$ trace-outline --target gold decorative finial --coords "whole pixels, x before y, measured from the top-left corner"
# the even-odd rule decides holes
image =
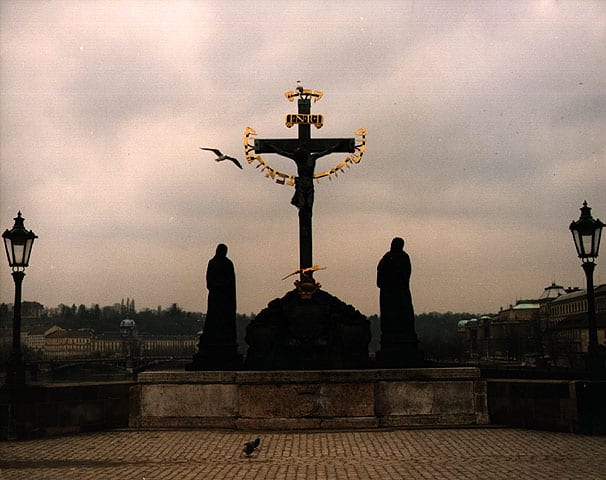
[[[314,266],[301,269],[295,271],[282,278],[282,280],[284,280],[288,278],[297,274],[301,274],[304,276],[311,277],[310,273],[320,270],[324,270],[327,268],[325,267],[321,267],[318,265],[314,265]]]

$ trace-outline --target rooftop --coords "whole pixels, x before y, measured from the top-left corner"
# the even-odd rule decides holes
[[[92,332],[88,330],[59,330],[54,332],[53,332],[46,337],[48,338],[92,338]]]
[[[516,305],[511,309],[516,310],[524,310],[539,309],[540,307],[540,303],[533,303],[526,301],[521,301],[523,302],[516,303]]]
[[[559,302],[567,302],[573,300],[577,298],[581,298],[586,296],[586,289],[581,289],[562,295],[554,300],[553,300],[552,304],[555,304]],[[597,296],[606,295],[606,284],[600,284],[594,288],[595,295]]]
[[[564,287],[555,284],[553,281],[550,286],[546,287],[543,292],[539,298],[539,300],[545,300],[558,298],[558,297],[567,293]]]

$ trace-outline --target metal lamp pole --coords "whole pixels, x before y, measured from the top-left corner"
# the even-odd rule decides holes
[[[26,230],[24,226],[24,221],[19,210],[12,229],[5,231],[2,235],[9,264],[13,271],[12,275],[15,283],[15,298],[13,310],[13,335],[12,350],[9,359],[6,380],[6,385],[21,385],[25,384],[25,367],[21,347],[21,311],[22,283],[25,276],[24,270],[28,265],[34,240],[38,237],[31,231]]]
[[[21,349],[21,308],[22,282],[25,275],[24,271],[16,271],[12,273],[15,285],[15,292],[13,312],[13,327],[12,350],[8,362],[6,381],[7,385],[23,385],[25,382],[25,366]]]
[[[588,368],[593,371],[599,368],[604,368],[600,363],[598,346],[597,325],[597,316],[595,306],[595,297],[593,277],[593,273],[596,265],[594,260],[598,256],[601,237],[601,231],[604,225],[599,219],[594,219],[591,214],[591,209],[585,200],[581,209],[581,215],[579,220],[572,222],[569,227],[572,233],[578,255],[582,260],[582,267],[586,275],[587,293],[587,311],[589,339],[588,348]]]
[[[595,262],[591,261],[582,263],[582,267],[586,275],[587,297],[587,301],[588,335],[588,347],[589,367],[592,371],[599,365],[598,350],[597,321],[597,317],[595,307],[595,299],[593,273],[595,268]]]

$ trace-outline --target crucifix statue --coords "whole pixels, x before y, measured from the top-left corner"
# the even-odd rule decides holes
[[[352,164],[358,164],[365,150],[366,131],[363,127],[357,130],[354,138],[311,138],[311,124],[320,129],[323,124],[323,115],[311,114],[311,102],[319,100],[323,94],[318,91],[305,89],[299,85],[296,90],[287,92],[285,97],[292,102],[298,98],[298,112],[286,115],[286,127],[298,126],[298,138],[284,139],[257,139],[255,130],[247,126],[244,135],[244,146],[247,162],[255,165],[277,184],[293,186],[295,191],[290,203],[298,209],[299,227],[299,269],[282,279],[301,274],[295,284],[296,290],[288,292],[284,297],[272,300],[248,325],[245,339],[249,347],[246,358],[246,366],[252,370],[350,368],[365,368],[369,365],[368,346],[371,337],[369,321],[358,311],[322,289],[313,277],[313,272],[324,268],[313,264],[312,251],[312,218],[314,199],[314,180],[336,177]],[[297,170],[297,174],[284,174],[269,166],[260,155],[265,153],[279,155],[294,161]],[[337,152],[345,152],[347,156],[329,170],[316,172],[316,167],[321,158]],[[334,334],[348,330],[347,336]]]
[[[363,136],[363,143],[356,146],[355,138],[311,138],[311,125],[321,128],[323,120],[322,115],[311,115],[311,99],[317,100],[323,96],[321,92],[303,89],[300,85],[294,92],[287,92],[286,96],[291,103],[298,96],[298,114],[288,114],[286,126],[298,125],[298,139],[254,139],[254,147],[248,141],[248,137],[256,132],[251,129],[247,129],[244,143],[248,162],[258,161],[268,172],[267,176],[273,178],[278,177],[277,182],[282,184],[287,183],[295,186],[295,192],[290,203],[298,208],[299,224],[299,266],[302,280],[314,280],[311,274],[313,270],[312,247],[312,215],[314,199],[314,179],[335,174],[350,162],[358,163],[365,147],[365,129],[360,129],[358,133]],[[274,153],[293,160],[297,167],[297,176],[285,175],[269,167],[260,157],[260,153]],[[350,156],[330,171],[319,175],[315,174],[316,163],[318,159],[335,152],[348,152]]]

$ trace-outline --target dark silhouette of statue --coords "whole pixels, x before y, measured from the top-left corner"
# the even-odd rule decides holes
[[[194,357],[193,363],[187,368],[193,370],[201,370],[234,369],[240,366],[241,358],[237,351],[236,318],[236,282],[234,265],[227,255],[228,247],[223,244],[219,244],[216,249],[216,254],[208,263],[206,274],[206,284],[208,291],[208,301],[207,312],[203,331],[200,336],[199,351]]]
[[[216,254],[208,263],[206,275],[206,283],[208,291],[208,305],[203,337],[206,336],[214,340],[229,341],[235,341],[236,330],[235,326],[236,314],[236,285],[234,264],[227,256],[228,247],[223,244],[219,244],[216,249]]]
[[[414,312],[409,284],[412,270],[410,256],[403,250],[405,241],[397,236],[392,241],[390,251],[383,256],[377,267],[377,285],[380,290],[380,311],[382,331],[387,333],[398,332],[414,333]]]
[[[409,255],[404,250],[405,241],[401,238],[397,237],[392,240],[390,250],[381,259],[377,267],[377,285],[380,290],[381,351],[377,356],[378,365],[393,367],[415,366],[418,362],[418,342],[414,322],[414,311],[410,287],[410,280],[412,269]]]

